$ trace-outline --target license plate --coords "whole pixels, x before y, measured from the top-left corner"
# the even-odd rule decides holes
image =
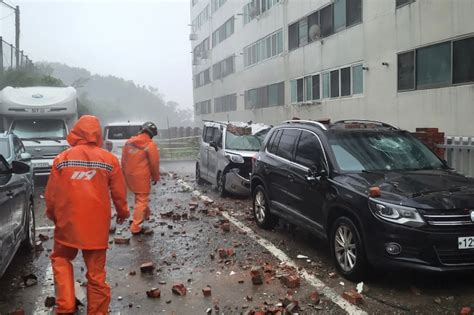
[[[49,166],[49,164],[47,163],[36,163],[32,165],[36,168],[48,168]]]
[[[469,236],[471,237],[459,237],[458,240],[458,249],[474,249],[474,236]]]

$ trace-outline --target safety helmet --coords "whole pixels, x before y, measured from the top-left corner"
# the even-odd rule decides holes
[[[141,127],[140,133],[141,132],[145,132],[151,137],[157,136],[158,132],[157,126],[152,122],[145,122]]]

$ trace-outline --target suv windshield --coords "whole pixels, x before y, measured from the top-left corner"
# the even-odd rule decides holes
[[[141,128],[141,126],[137,125],[135,126],[111,126],[107,127],[108,129],[107,139],[112,140],[121,140],[128,139],[133,136],[137,135]]]
[[[6,159],[8,160],[10,157],[10,145],[8,139],[0,139],[0,155],[1,155]]]
[[[259,151],[260,148],[265,136],[268,132],[268,130],[265,130],[253,135],[237,135],[232,133],[228,131],[226,133],[226,141],[225,148],[230,150],[243,151]]]
[[[65,139],[67,133],[66,128],[63,120],[57,119],[26,119],[24,120],[18,120],[14,121],[12,127],[12,131],[20,138],[24,140],[31,139]]]
[[[441,160],[422,143],[407,133],[399,132],[362,132],[353,131],[349,132],[333,132],[328,135],[329,143],[336,158],[337,163],[342,171],[403,171],[429,169],[440,169],[445,167]]]

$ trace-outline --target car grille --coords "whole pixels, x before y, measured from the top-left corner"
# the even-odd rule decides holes
[[[436,248],[436,251],[440,260],[442,264],[447,265],[469,265],[474,264],[474,250],[470,249],[463,250],[453,249],[444,249]]]
[[[444,210],[440,210],[438,211],[422,212],[422,216],[428,224],[425,228],[428,230],[447,231],[458,231],[473,230],[474,226],[474,223],[471,219],[470,213],[463,210],[452,210],[448,211]]]

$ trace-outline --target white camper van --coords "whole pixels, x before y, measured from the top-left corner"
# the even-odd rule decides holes
[[[12,132],[22,139],[27,152],[31,154],[32,158],[32,164],[35,175],[49,175],[53,160],[56,155],[68,148],[68,144],[66,138],[69,130],[78,118],[77,101],[77,91],[72,87],[34,87],[18,88],[6,87],[0,93],[0,113],[1,121],[0,125],[3,125],[3,129]]]

